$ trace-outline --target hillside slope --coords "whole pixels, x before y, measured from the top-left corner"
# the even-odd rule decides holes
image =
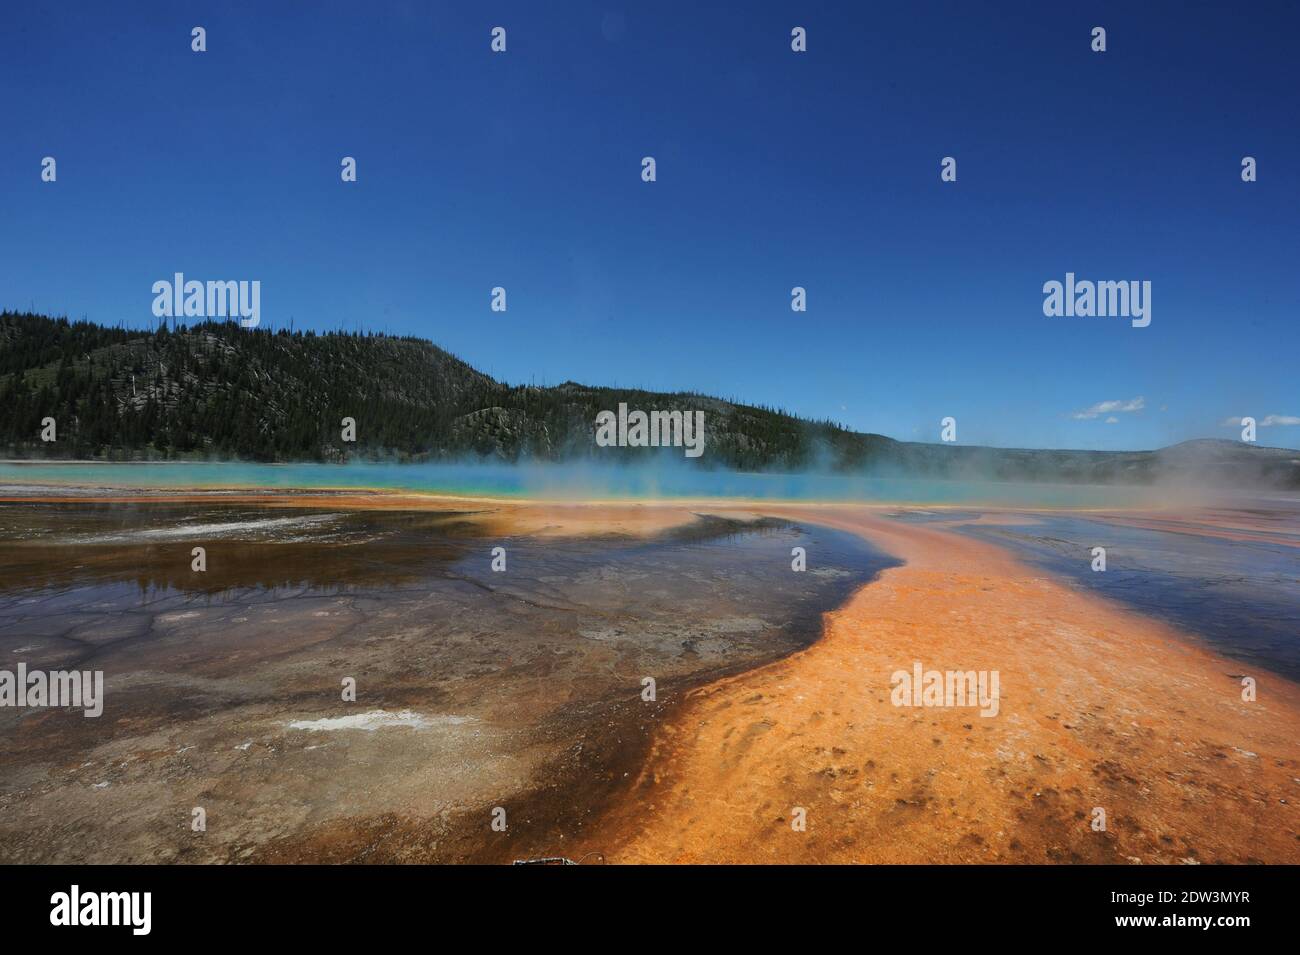
[[[510,386],[495,380],[425,340],[384,335],[247,330],[232,322],[138,331],[5,311],[0,319],[0,448],[15,457],[105,458],[228,458],[329,461],[367,455],[414,459],[478,457],[500,460],[563,460],[601,454],[593,439],[595,415],[625,402],[634,410],[704,410],[708,442],[697,466],[791,471],[822,467],[865,474],[1099,483],[1136,483],[1210,475],[1216,483],[1300,487],[1300,453],[1223,441],[1190,442],[1160,451],[1124,452],[1017,450],[905,442],[704,395],[595,387],[569,382],[553,387]],[[58,423],[58,442],[40,442],[41,421],[50,416]],[[344,417],[357,421],[356,443],[339,440]],[[653,449],[620,449],[619,460],[658,453]]]

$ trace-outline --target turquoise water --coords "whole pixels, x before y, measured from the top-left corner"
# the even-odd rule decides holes
[[[823,473],[795,474],[706,471],[684,466],[627,467],[560,464],[456,464],[434,463],[265,464],[236,462],[111,464],[101,463],[0,462],[0,493],[6,485],[68,485],[109,488],[383,489],[461,495],[583,500],[633,498],[731,498],[790,500],[998,504],[1029,506],[1125,506],[1152,501],[1151,489],[1053,484],[1018,484],[866,477]]]

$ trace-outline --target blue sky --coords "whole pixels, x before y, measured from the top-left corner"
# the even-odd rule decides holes
[[[427,337],[490,374],[511,382],[611,384],[706,391],[907,439],[938,440],[940,418],[956,416],[961,444],[1143,449],[1195,437],[1239,437],[1226,417],[1300,417],[1300,60],[1297,4],[919,3],[177,3],[6,3],[0,29],[0,306],[151,327],[152,283],[181,270],[190,279],[260,279],[265,324],[373,329]],[[1085,279],[1152,281],[1152,325],[1138,329],[1122,318],[1045,318],[1042,285],[1070,271]],[[1300,448],[1300,424],[1260,428],[1259,443]],[[340,157],[357,157],[358,182],[340,182]],[[808,29],[808,53],[790,52],[790,29]],[[940,182],[941,157],[957,158],[958,182]],[[491,53],[489,30],[506,27],[508,52]],[[507,288],[508,312],[489,310],[491,287]],[[790,311],[792,286],[808,289],[808,312]],[[58,182],[40,182],[41,158],[57,158]],[[190,29],[206,27],[208,52],[191,52]],[[1256,156],[1259,181],[1242,183],[1239,163]],[[658,181],[641,182],[641,157],[656,157]],[[1108,52],[1091,52],[1090,30],[1106,27]],[[1075,417],[1104,401],[1132,409]]]

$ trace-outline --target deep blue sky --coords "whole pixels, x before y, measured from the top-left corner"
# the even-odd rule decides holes
[[[180,271],[195,279],[260,279],[264,324],[375,329],[426,336],[490,374],[512,382],[613,384],[707,391],[909,439],[937,440],[940,417],[955,415],[961,443],[1106,448],[1153,447],[1192,437],[1238,437],[1226,417],[1300,416],[1300,4],[1156,3],[393,3],[7,2],[0,11],[0,306],[151,327],[152,283]],[[1087,279],[1150,279],[1154,320],[1142,330],[1121,319],[1043,317],[1041,284],[1070,270]],[[1263,427],[1259,443],[1300,447],[1300,425]],[[1141,399],[1141,410],[1072,418],[1094,404]],[[942,156],[958,158],[958,183],[939,182]],[[808,313],[790,312],[791,286],[808,288]],[[489,29],[508,29],[508,53],[489,52]],[[359,182],[340,182],[341,156],[357,157]],[[809,52],[790,52],[792,26],[808,28]],[[190,52],[190,28],[207,27],[208,53]],[[1240,181],[1242,156],[1258,158],[1259,182]],[[40,159],[58,159],[58,183],[40,182]],[[509,312],[490,312],[489,292],[506,286]],[[1089,50],[1094,25],[1108,28],[1108,52]],[[640,181],[643,155],[657,157],[658,182]]]

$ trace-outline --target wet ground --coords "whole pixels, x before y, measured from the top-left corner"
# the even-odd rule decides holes
[[[808,649],[703,688],[666,720],[642,769],[599,831],[601,849],[616,863],[1063,863],[1106,864],[1297,863],[1300,857],[1300,684],[1260,673],[1256,693],[1244,689],[1241,664],[1207,648],[1204,639],[1039,567],[957,528],[980,520],[1011,532],[1056,539],[1034,513],[901,514],[897,509],[793,505],[769,512],[854,531],[905,562],[858,591],[828,619],[824,637]],[[1119,521],[1176,535],[1209,538],[1230,563],[1239,540],[1279,541],[1277,531],[1296,525],[1286,509],[1263,512],[1090,515],[1087,520]],[[922,665],[939,670],[999,674],[1000,706],[995,716],[957,702],[901,706],[891,691],[896,671]],[[1250,631],[1255,607],[1238,601],[1240,629]],[[1163,570],[1178,570],[1175,543]],[[1135,554],[1121,545],[1120,565]]]
[[[0,708],[0,862],[335,861],[493,861],[564,852],[641,762],[649,737],[688,688],[790,653],[820,636],[822,615],[892,562],[852,534],[787,521],[685,515],[687,522],[650,534],[514,534],[492,509],[438,511],[259,506],[210,500],[187,503],[0,503],[0,668],[103,670],[107,703],[99,719],[60,709]],[[807,550],[807,572],[791,572],[794,547]],[[194,547],[205,548],[206,572],[192,570]],[[341,699],[347,679],[356,680],[356,702]],[[505,550],[505,571],[491,569],[496,547]],[[654,701],[642,700],[647,676],[656,683]],[[504,810],[505,831],[491,828],[497,808]],[[201,807],[207,831],[191,827]]]
[[[1203,639],[1211,648],[1250,667],[1260,667],[1300,682],[1300,519],[1284,520],[1287,512],[1277,512],[1279,520],[1247,538],[1243,535],[1228,536],[1192,521],[1134,526],[1103,516],[1034,515],[1032,519],[1016,518],[1004,524],[996,513],[982,518],[980,523],[958,524],[959,530],[1000,546],[1080,587],[1172,624]],[[1105,548],[1105,571],[1093,570],[1095,546]],[[970,520],[978,514],[948,515],[955,520]]]

